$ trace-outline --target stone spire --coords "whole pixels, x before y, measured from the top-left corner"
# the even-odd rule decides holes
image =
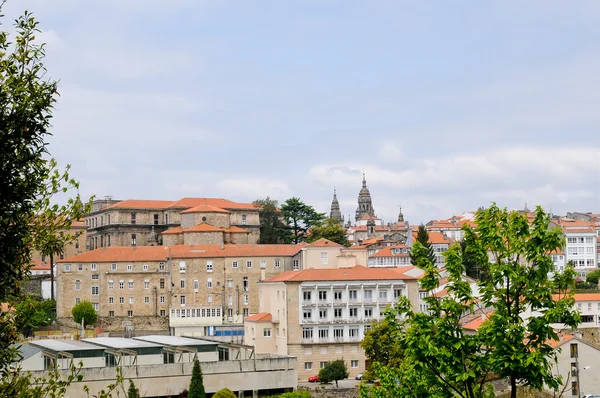
[[[375,217],[370,193],[367,187],[365,174],[363,172],[362,187],[359,193],[358,200],[358,205],[355,217],[357,222],[361,217],[367,215]]]
[[[525,205],[523,211],[525,213],[530,213],[530,210],[527,205],[527,202],[525,202]]]
[[[154,230],[154,226],[152,226],[150,234],[148,236],[148,241],[147,239],[148,246],[157,246],[158,244],[157,235]]]
[[[399,224],[400,222],[404,222],[404,217],[403,215],[401,205],[400,207],[398,216],[398,220]]]
[[[340,210],[340,206],[337,197],[337,193],[335,188],[334,187],[334,192],[333,199],[331,205],[330,218],[337,221],[339,223],[343,225],[344,220]]]

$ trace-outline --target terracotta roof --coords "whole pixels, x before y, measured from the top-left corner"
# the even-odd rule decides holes
[[[197,258],[240,257],[255,257],[292,256],[296,254],[305,244],[283,244],[277,245],[243,244],[238,245],[227,244],[222,247],[221,245],[186,245],[162,246],[112,247],[102,248],[87,252],[58,261],[58,263],[112,262],[165,261],[169,255],[174,259]]]
[[[359,220],[380,220],[380,219],[374,216],[369,215],[365,215],[361,217],[360,216]]]
[[[600,301],[600,293],[577,293],[573,295],[573,296],[576,302],[589,301]],[[557,300],[559,299],[559,295],[553,295],[553,299]]]
[[[179,234],[183,232],[182,228],[179,226],[178,226],[166,230],[161,233],[162,235],[169,234]]]
[[[163,209],[167,208],[173,204],[173,201],[155,200],[125,200],[116,203],[107,207],[101,210],[121,208],[122,209]]]
[[[221,208],[214,206],[206,204],[202,204],[183,211],[182,210],[181,214],[194,213],[219,213],[230,214],[230,212]]]
[[[592,227],[571,227],[567,228],[562,228],[564,233],[596,233],[596,230]]]
[[[358,281],[381,280],[392,280],[415,279],[395,271],[391,268],[369,268],[362,266],[355,266],[350,268],[324,269],[306,269],[299,271],[288,271],[270,278],[263,281],[263,283],[278,282],[293,282],[316,281],[350,281],[354,280]]]
[[[426,229],[460,229],[460,227],[457,222],[456,226],[455,224],[448,220],[432,220],[429,222],[433,224],[429,225],[428,226],[427,224]]]
[[[225,232],[232,233],[249,233],[249,231],[245,229],[236,226],[232,226],[225,230],[224,230]]]
[[[439,298],[444,297],[448,295],[448,291],[447,289],[443,289],[433,294],[433,297]]]
[[[406,257],[410,256],[410,252],[404,253],[393,253],[392,249],[397,248],[409,248],[406,246],[402,245],[400,246],[388,246],[383,248],[377,252],[371,255],[370,257],[376,258],[383,257]]]
[[[221,228],[216,227],[211,225],[207,223],[202,223],[195,226],[183,230],[183,233],[192,232],[222,232],[225,231]]]
[[[330,240],[323,238],[321,238],[311,243],[306,246],[307,248],[310,247],[342,247],[344,246]]]
[[[50,267],[49,263],[44,261],[45,262],[39,261],[34,261],[29,269],[29,270],[42,271],[50,271]]]
[[[469,322],[463,325],[463,328],[469,330],[475,331],[479,329],[479,328],[485,321],[489,319],[486,313],[484,318],[484,316],[480,316],[480,317]]]
[[[264,313],[260,313],[248,316],[249,317],[244,318],[244,321],[253,322],[272,322],[272,314],[263,312]]]
[[[363,245],[369,245],[376,244],[384,240],[383,239],[382,237],[376,237],[374,238],[367,239],[363,241]]]
[[[218,208],[225,209],[243,209],[254,210],[258,211],[257,207],[250,203],[239,203],[231,201],[226,199],[220,198],[195,198],[187,197],[171,203],[173,204],[169,208],[190,208],[204,204],[214,206]]]
[[[552,254],[565,254],[563,249],[562,248],[558,248],[550,252]]]
[[[553,348],[556,348],[561,345],[573,339],[574,337],[573,335],[569,335],[559,334],[559,340],[553,340],[547,341],[548,345],[549,345]]]
[[[430,231],[428,232],[429,238],[429,242],[432,244],[451,244],[452,242],[453,241],[449,238],[444,236],[441,232],[435,231]],[[413,241],[414,243],[417,239],[417,231],[413,231]]]
[[[404,226],[393,225],[389,227],[386,225],[387,226],[376,225],[375,227],[375,231],[388,231],[388,230],[392,232],[401,231],[406,231],[407,228]],[[368,226],[365,225],[361,226],[353,226],[348,229],[361,232],[362,231],[367,231],[367,227]]]

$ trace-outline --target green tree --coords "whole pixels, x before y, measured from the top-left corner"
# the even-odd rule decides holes
[[[82,301],[74,306],[72,309],[72,314],[75,322],[79,324],[83,321],[84,326],[91,325],[95,324],[97,320],[97,314],[94,308],[92,303],[88,301]]]
[[[425,252],[429,260],[434,264],[436,263],[436,258],[434,250],[432,245],[430,241],[428,232],[422,223],[418,228],[416,239],[416,242],[418,242],[425,248]],[[411,256],[411,264],[416,266],[417,260],[413,253]]]
[[[396,337],[397,329],[395,323],[390,322],[387,318],[373,322],[371,328],[365,334],[364,338],[360,344],[363,349],[368,360],[373,364],[378,363],[385,366],[398,366],[402,358],[402,349]]]
[[[195,358],[194,362],[191,380],[188,392],[188,398],[205,398],[206,396],[205,389],[203,383],[203,377],[199,361]]]
[[[600,278],[600,269],[599,269],[588,273],[586,276],[586,282],[597,286]]]
[[[278,202],[267,197],[266,199],[260,199],[253,202],[254,205],[259,208],[260,228],[260,244],[275,244],[286,243],[286,240],[289,239],[286,229],[286,227],[282,220],[282,216],[281,212],[278,208]]]
[[[228,388],[224,388],[220,390],[219,390],[214,394],[212,398],[237,398],[235,394],[229,389]]]
[[[320,370],[318,376],[321,383],[327,383],[335,381],[337,388],[338,386],[338,380],[342,380],[348,378],[349,373],[348,372],[347,367],[344,361],[340,359],[327,363],[327,365]]]
[[[130,378],[129,382],[129,386],[128,390],[127,395],[128,398],[138,398],[139,396],[139,391],[136,387],[133,381]]]
[[[456,396],[473,398],[490,396],[491,392],[486,384],[491,374],[510,379],[511,397],[516,397],[517,385],[557,390],[561,382],[560,378],[551,372],[556,360],[556,354],[550,343],[559,338],[550,324],[561,323],[575,328],[581,319],[573,307],[574,269],[570,267],[550,280],[547,275],[555,269],[549,254],[565,242],[560,229],[550,229],[550,220],[544,210],[538,207],[532,224],[525,215],[498,208],[494,203],[490,208],[478,210],[475,220],[477,226],[474,231],[465,227],[466,252],[472,256],[488,277],[478,282],[480,297],[474,297],[470,284],[463,278],[465,268],[462,257],[463,250],[455,244],[445,253],[448,295],[441,298],[430,296],[424,299],[429,308],[427,313],[415,313],[407,298],[401,298],[396,308],[388,312],[387,319],[398,328],[396,335],[404,356],[405,372],[413,373],[407,377],[399,377],[398,367],[382,367],[377,374],[387,381],[388,392],[417,376],[424,378],[434,391],[445,391]],[[440,273],[429,256],[427,248],[415,241],[413,248],[413,262],[425,272],[421,280],[421,288],[430,292],[439,287]],[[465,334],[461,324],[462,314],[474,312],[476,304],[482,308],[493,308],[493,312],[473,335]],[[522,315],[529,310],[532,315],[528,318]]]
[[[284,202],[281,208],[284,220],[287,224],[286,228],[289,232],[288,236],[288,240],[294,243],[298,243],[307,239],[307,232],[313,227],[321,224],[325,218],[325,213],[319,213],[311,206],[306,204],[296,197],[292,197]]]
[[[18,332],[22,333],[25,337],[29,337],[34,329],[52,324],[55,318],[54,312],[55,308],[55,300],[43,300],[38,296],[27,295],[24,297],[20,298],[13,304],[15,309],[15,316],[14,321]]]
[[[313,242],[319,239],[324,238],[342,245],[348,247],[351,245],[348,240],[346,232],[337,221],[332,219],[328,218],[322,224],[313,226],[310,230],[310,234],[307,239],[307,242]]]

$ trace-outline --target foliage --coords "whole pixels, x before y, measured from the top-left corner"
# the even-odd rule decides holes
[[[364,339],[360,343],[365,352],[365,356],[369,359],[372,364],[378,363],[387,366],[398,366],[402,358],[402,350],[395,334],[397,330],[395,323],[391,322],[385,318],[379,321],[374,321],[369,331],[365,333]]]
[[[306,204],[296,197],[292,197],[284,202],[281,208],[284,220],[287,224],[286,228],[289,232],[288,237],[288,242],[298,243],[306,240],[308,231],[315,226],[321,224],[325,218],[324,213],[319,213],[311,206]]]
[[[94,308],[92,303],[88,301],[82,301],[75,305],[72,309],[72,314],[75,322],[79,324],[83,321],[84,322],[84,326],[91,325],[95,324],[97,320],[97,314]]]
[[[22,333],[25,337],[29,337],[34,329],[52,324],[55,318],[54,311],[55,311],[56,303],[54,299],[42,300],[39,296],[27,295],[18,300],[13,304],[15,308],[15,316],[14,321],[18,332]]]
[[[598,269],[588,273],[586,276],[586,281],[588,284],[592,284],[598,286],[598,282],[600,278],[600,269]]]
[[[324,238],[347,247],[351,245],[348,240],[346,232],[344,228],[334,219],[328,218],[321,225],[316,225],[310,229],[310,234],[307,239],[307,242],[313,242],[319,239]]]
[[[287,392],[282,394],[277,397],[279,398],[311,398],[311,394],[310,391],[297,391],[293,392]]]
[[[259,243],[264,244],[274,244],[287,243],[288,236],[285,225],[282,220],[282,215],[278,207],[278,202],[267,197],[266,199],[260,199],[253,202],[254,205],[259,208],[260,228],[260,239]]]
[[[236,398],[236,396],[231,390],[227,388],[223,388],[223,389],[217,391],[212,397],[213,398]]]
[[[114,393],[116,393],[116,397],[120,396],[121,390],[126,397],[128,393],[123,386],[124,381],[124,377],[121,373],[120,367],[116,367],[116,379],[114,383],[109,384],[106,388],[101,390],[97,393],[92,395],[92,398],[112,398]],[[89,398],[90,396],[90,390],[88,386],[84,385],[83,389],[86,393]]]
[[[572,310],[574,303],[571,290],[574,285],[574,271],[571,267],[549,279],[547,275],[555,270],[549,253],[562,245],[564,239],[560,229],[549,229],[549,217],[539,206],[531,225],[525,215],[498,208],[494,203],[489,209],[479,209],[475,219],[477,227],[473,231],[464,226],[466,246],[465,251],[455,244],[445,253],[448,278],[446,288],[449,294],[441,298],[429,297],[423,298],[429,309],[424,313],[415,313],[408,299],[402,297],[394,309],[388,310],[386,318],[396,329],[394,334],[404,354],[401,363],[393,366],[377,365],[374,373],[381,381],[381,391],[362,389],[363,396],[403,395],[433,396],[488,397],[492,393],[486,384],[491,374],[511,380],[511,397],[516,397],[516,385],[529,386],[537,389],[548,388],[556,390],[561,382],[560,377],[552,374],[552,366],[556,359],[555,351],[548,343],[559,338],[550,324],[561,323],[574,328],[579,322],[579,314]],[[440,273],[429,256],[427,248],[416,241],[413,247],[413,262],[425,271],[420,288],[430,292],[439,287]],[[487,278],[478,282],[480,295],[476,301],[469,283],[463,278],[465,267],[462,256],[466,250],[480,266]],[[481,308],[489,308],[493,311],[474,334],[466,335],[460,322],[465,314],[474,313],[477,304]],[[406,393],[417,386],[429,386],[429,395]],[[532,311],[529,317],[523,316],[526,311]]]
[[[486,274],[481,269],[478,264],[476,260],[467,250],[467,244],[465,240],[459,242],[461,250],[462,260],[466,275],[467,276],[476,280],[482,280],[486,278]]]
[[[434,264],[436,263],[436,258],[434,250],[432,244],[430,243],[429,236],[428,232],[422,223],[418,228],[417,236],[415,241],[419,243],[423,246],[426,255],[429,260]],[[412,265],[417,265],[417,260],[413,252],[410,256]]]
[[[139,395],[139,391],[136,387],[133,381],[133,380],[130,379],[129,382],[129,386],[127,394],[127,398],[137,398],[141,395]]]
[[[205,389],[203,383],[203,377],[199,361],[195,358],[194,362],[191,380],[188,392],[188,398],[205,398],[206,396]]]
[[[342,380],[347,378],[349,374],[346,366],[345,361],[340,359],[327,363],[327,365],[320,370],[318,376],[321,383],[327,383],[335,381],[337,388],[338,384],[338,380]]]
[[[68,387],[74,382],[81,382],[84,377],[80,374],[83,363],[79,362],[78,367],[72,365],[69,372],[65,377],[64,373],[57,369],[52,369],[48,370],[45,378],[34,378],[30,372],[24,372],[19,368],[7,370],[0,382],[0,396],[4,397],[19,398],[30,398],[63,397]]]

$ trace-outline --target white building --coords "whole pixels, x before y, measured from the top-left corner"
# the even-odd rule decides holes
[[[368,262],[368,267],[402,267],[411,265],[410,252],[410,247],[406,245],[397,245],[395,246],[389,246],[381,249],[370,255]]]
[[[595,227],[588,222],[584,221],[563,218],[557,221],[553,221],[554,224],[559,226],[564,232],[566,240],[566,246],[565,250],[567,263],[572,261],[576,269],[593,268],[598,268],[597,249],[597,240],[598,234]]]
[[[559,341],[554,341],[550,343],[555,350],[557,355],[557,363],[555,367],[554,374],[558,374],[562,376],[564,391],[564,396],[579,396],[583,397],[586,394],[598,393],[600,390],[600,379],[597,374],[600,370],[600,350],[576,337],[571,335],[559,335]]]

